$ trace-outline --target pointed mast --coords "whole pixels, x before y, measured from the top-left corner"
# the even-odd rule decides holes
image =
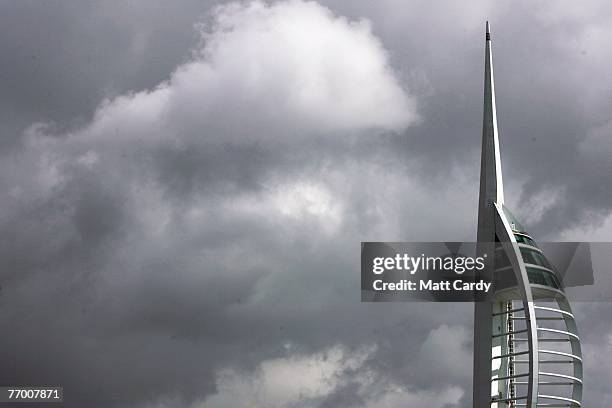
[[[504,199],[503,192],[503,182],[502,178],[497,121],[495,92],[493,68],[492,56],[490,27],[488,21],[486,22],[485,63],[484,106],[483,123],[483,147],[487,146],[487,150],[483,149],[483,156],[485,153],[489,156],[484,170],[487,172],[487,184],[491,191],[487,191],[487,195],[489,199],[493,199],[499,203],[503,203]]]
[[[484,100],[483,119],[482,149],[481,164],[480,187],[479,220],[479,235],[481,235],[483,227],[490,231],[490,224],[488,229],[482,224],[489,224],[493,219],[485,220],[484,218],[492,217],[492,204],[496,202],[503,205],[504,200],[502,175],[497,122],[495,92],[491,45],[491,36],[488,20],[486,24],[485,59]],[[478,241],[489,241],[493,238],[488,234],[484,234],[485,236],[480,236]]]

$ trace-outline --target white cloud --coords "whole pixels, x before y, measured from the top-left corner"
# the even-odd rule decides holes
[[[353,374],[351,379],[359,386],[354,390],[367,408],[381,407],[386,408],[396,408],[408,406],[425,406],[431,408],[440,408],[456,402],[462,397],[463,391],[458,387],[450,387],[446,389],[434,391],[412,391],[401,385],[394,383],[371,371],[363,363],[376,351],[374,347],[350,352],[341,347],[333,347],[322,352],[306,355],[264,360],[254,372],[239,372],[235,370],[222,370],[217,377],[217,393],[198,403],[194,404],[193,408],[223,408],[248,406],[253,408],[308,407],[316,407],[342,385],[343,371],[349,368]]]
[[[306,355],[272,359],[263,361],[255,372],[251,373],[226,370],[220,372],[217,378],[218,393],[206,399],[201,408],[218,407],[234,407],[243,406],[272,408],[289,406],[301,401],[328,395],[338,384],[338,376],[344,368],[355,364],[354,360],[346,357],[346,351],[339,347],[335,347],[322,352]]]
[[[153,89],[125,95],[107,101],[100,106],[92,123],[77,135],[79,139],[93,139],[99,141],[135,139],[155,139],[170,140],[189,138],[213,140],[280,139],[315,133],[350,132],[369,129],[400,130],[417,120],[415,101],[402,86],[390,67],[386,50],[372,32],[367,20],[352,21],[338,16],[317,3],[294,0],[268,5],[260,1],[233,3],[216,8],[213,14],[213,23],[202,28],[202,47],[193,53],[193,58],[176,69],[168,80]]]

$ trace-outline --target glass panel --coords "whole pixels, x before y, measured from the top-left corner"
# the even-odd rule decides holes
[[[556,276],[551,272],[535,268],[527,267],[527,272],[530,283],[548,286],[558,289],[562,288]]]
[[[513,231],[517,231],[520,232],[525,231],[524,227],[523,227],[513,214],[504,206],[502,206],[503,212]]]
[[[536,247],[537,247],[536,243],[530,238],[522,235],[516,234],[515,233],[515,237],[518,243],[521,243]]]
[[[553,269],[547,259],[539,252],[535,250],[524,248],[520,248],[521,254],[525,263],[528,263],[545,267],[549,269]]]

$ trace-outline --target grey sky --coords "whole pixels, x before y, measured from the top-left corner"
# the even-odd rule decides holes
[[[612,79],[607,72],[612,60],[612,7],[606,2],[490,2],[356,1],[238,3],[215,9],[215,2],[66,2],[0,1],[0,195],[3,204],[0,213],[0,322],[6,330],[0,340],[0,384],[59,384],[65,386],[65,407],[369,407],[388,406],[469,407],[471,398],[471,306],[466,304],[360,304],[359,299],[359,242],[363,240],[469,240],[475,238],[484,50],[484,20],[491,20],[503,166],[508,204],[538,238],[552,240],[611,240]],[[608,407],[612,343],[608,304],[577,304],[585,356],[585,407]]]

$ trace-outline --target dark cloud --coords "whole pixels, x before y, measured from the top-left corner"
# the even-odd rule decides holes
[[[608,54],[596,55],[590,42],[607,45],[612,37],[605,24],[606,6],[593,1],[579,14],[527,5],[437,8],[423,2],[327,2],[332,12],[311,3],[291,2],[272,7],[244,4],[211,11],[211,4],[185,2],[178,7],[152,3],[2,3],[0,38],[3,132],[1,172],[0,321],[8,334],[0,338],[0,384],[62,384],[65,388],[66,406],[134,407],[145,406],[298,406],[345,407],[399,406],[468,407],[471,399],[471,306],[467,304],[360,304],[358,290],[358,247],[361,240],[467,240],[475,237],[481,107],[484,13],[494,22],[494,50],[504,171],[508,180],[508,202],[544,237],[574,237],[578,227],[593,231],[612,207],[606,180],[609,173],[609,103],[603,67]],[[610,397],[605,382],[609,366],[598,355],[609,354],[611,332],[606,326],[607,305],[577,305],[587,361],[585,405],[596,406]],[[203,41],[194,25],[206,20]]]
[[[89,120],[102,98],[132,90],[138,90],[154,86],[166,78],[175,67],[189,56],[189,50],[199,41],[194,26],[212,3],[184,1],[180,8],[167,5],[136,1],[126,3],[64,2],[43,5],[35,1],[1,2],[0,48],[5,56],[0,63],[0,85],[3,90],[0,100],[2,123],[2,143],[9,146],[18,139],[24,127],[36,121],[51,121],[62,127],[77,126]]]

